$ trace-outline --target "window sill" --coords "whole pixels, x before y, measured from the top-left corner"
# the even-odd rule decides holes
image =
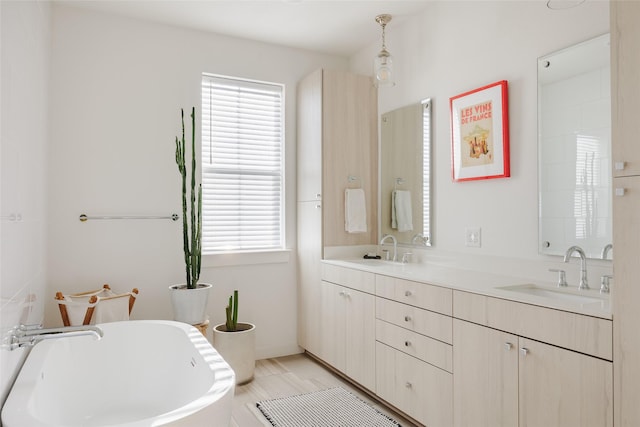
[[[219,253],[202,255],[202,268],[209,268],[230,266],[245,265],[273,264],[278,263],[288,263],[290,259],[291,250],[287,249],[281,250],[258,251],[252,252],[223,252]]]

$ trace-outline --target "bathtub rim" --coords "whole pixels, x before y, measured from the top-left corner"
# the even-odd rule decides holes
[[[97,325],[105,329],[105,336],[117,324],[151,324],[169,326],[182,330],[213,372],[216,379],[205,393],[188,403],[165,413],[129,422],[124,421],[116,426],[126,427],[161,426],[187,418],[220,401],[232,399],[235,391],[235,374],[228,364],[200,331],[193,326],[185,323],[168,320],[130,320]],[[31,427],[52,427],[58,424],[44,421],[33,413],[31,400],[33,388],[41,371],[41,367],[48,353],[58,340],[46,340],[38,343],[31,349],[12,386],[2,408],[1,417],[3,427],[27,425]],[[78,340],[86,337],[78,338],[62,338],[59,340]]]

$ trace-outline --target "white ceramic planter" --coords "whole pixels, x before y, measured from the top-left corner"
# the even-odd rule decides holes
[[[213,332],[213,346],[222,356],[235,372],[236,376],[236,384],[240,385],[248,382],[253,379],[255,367],[255,325],[248,323],[238,323],[238,331],[232,332],[226,332],[226,324],[220,324],[214,327]]]
[[[173,285],[169,287],[170,292],[170,296],[174,314],[174,320],[194,325],[203,323],[207,320],[206,311],[210,291],[213,285],[209,284],[198,283],[197,288],[193,289],[187,289],[185,284],[177,285]]]

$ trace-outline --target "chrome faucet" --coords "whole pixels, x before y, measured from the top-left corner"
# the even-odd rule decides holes
[[[601,276],[601,284],[600,291],[601,295],[602,293],[609,294],[610,292],[610,279],[614,279],[612,275],[605,274]]]
[[[43,329],[41,325],[20,325],[14,329],[10,337],[10,344],[9,349],[12,350],[22,347],[32,346],[43,340],[70,337],[87,336],[89,335],[99,339],[103,337],[103,332],[100,327],[93,325],[74,326],[66,327]]]
[[[587,277],[586,258],[585,252],[578,246],[571,246],[566,252],[564,258],[564,262],[568,263],[571,257],[574,252],[578,254],[581,260],[581,276],[579,286],[578,288],[581,290],[589,289]]]
[[[382,237],[380,244],[381,246],[385,244],[386,240],[390,238],[392,240],[393,244],[393,254],[392,261],[397,261],[397,242],[396,237],[390,234],[387,234]]]
[[[606,245],[605,245],[601,253],[601,259],[606,260],[609,252],[613,249],[613,245],[611,243]]]
[[[423,235],[424,234],[419,233],[415,235],[414,235],[411,242],[413,246],[414,245],[415,245],[417,241],[421,241],[421,245],[426,246],[428,241],[428,238]]]

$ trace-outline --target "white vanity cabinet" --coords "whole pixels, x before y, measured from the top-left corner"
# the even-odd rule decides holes
[[[454,291],[453,358],[454,384],[454,426],[539,426],[550,427],[581,426],[613,426],[613,368],[611,360],[611,321],[495,298],[458,291]],[[526,336],[535,335],[535,340]]]
[[[324,264],[322,264],[322,274],[321,297],[319,302],[322,322],[320,327],[321,331],[320,350],[316,355],[329,364],[369,390],[375,391],[375,317],[374,274],[366,272]]]
[[[452,334],[452,290],[382,275],[376,275],[376,391],[377,395],[420,422],[428,426],[450,426],[452,422],[453,363]]]

